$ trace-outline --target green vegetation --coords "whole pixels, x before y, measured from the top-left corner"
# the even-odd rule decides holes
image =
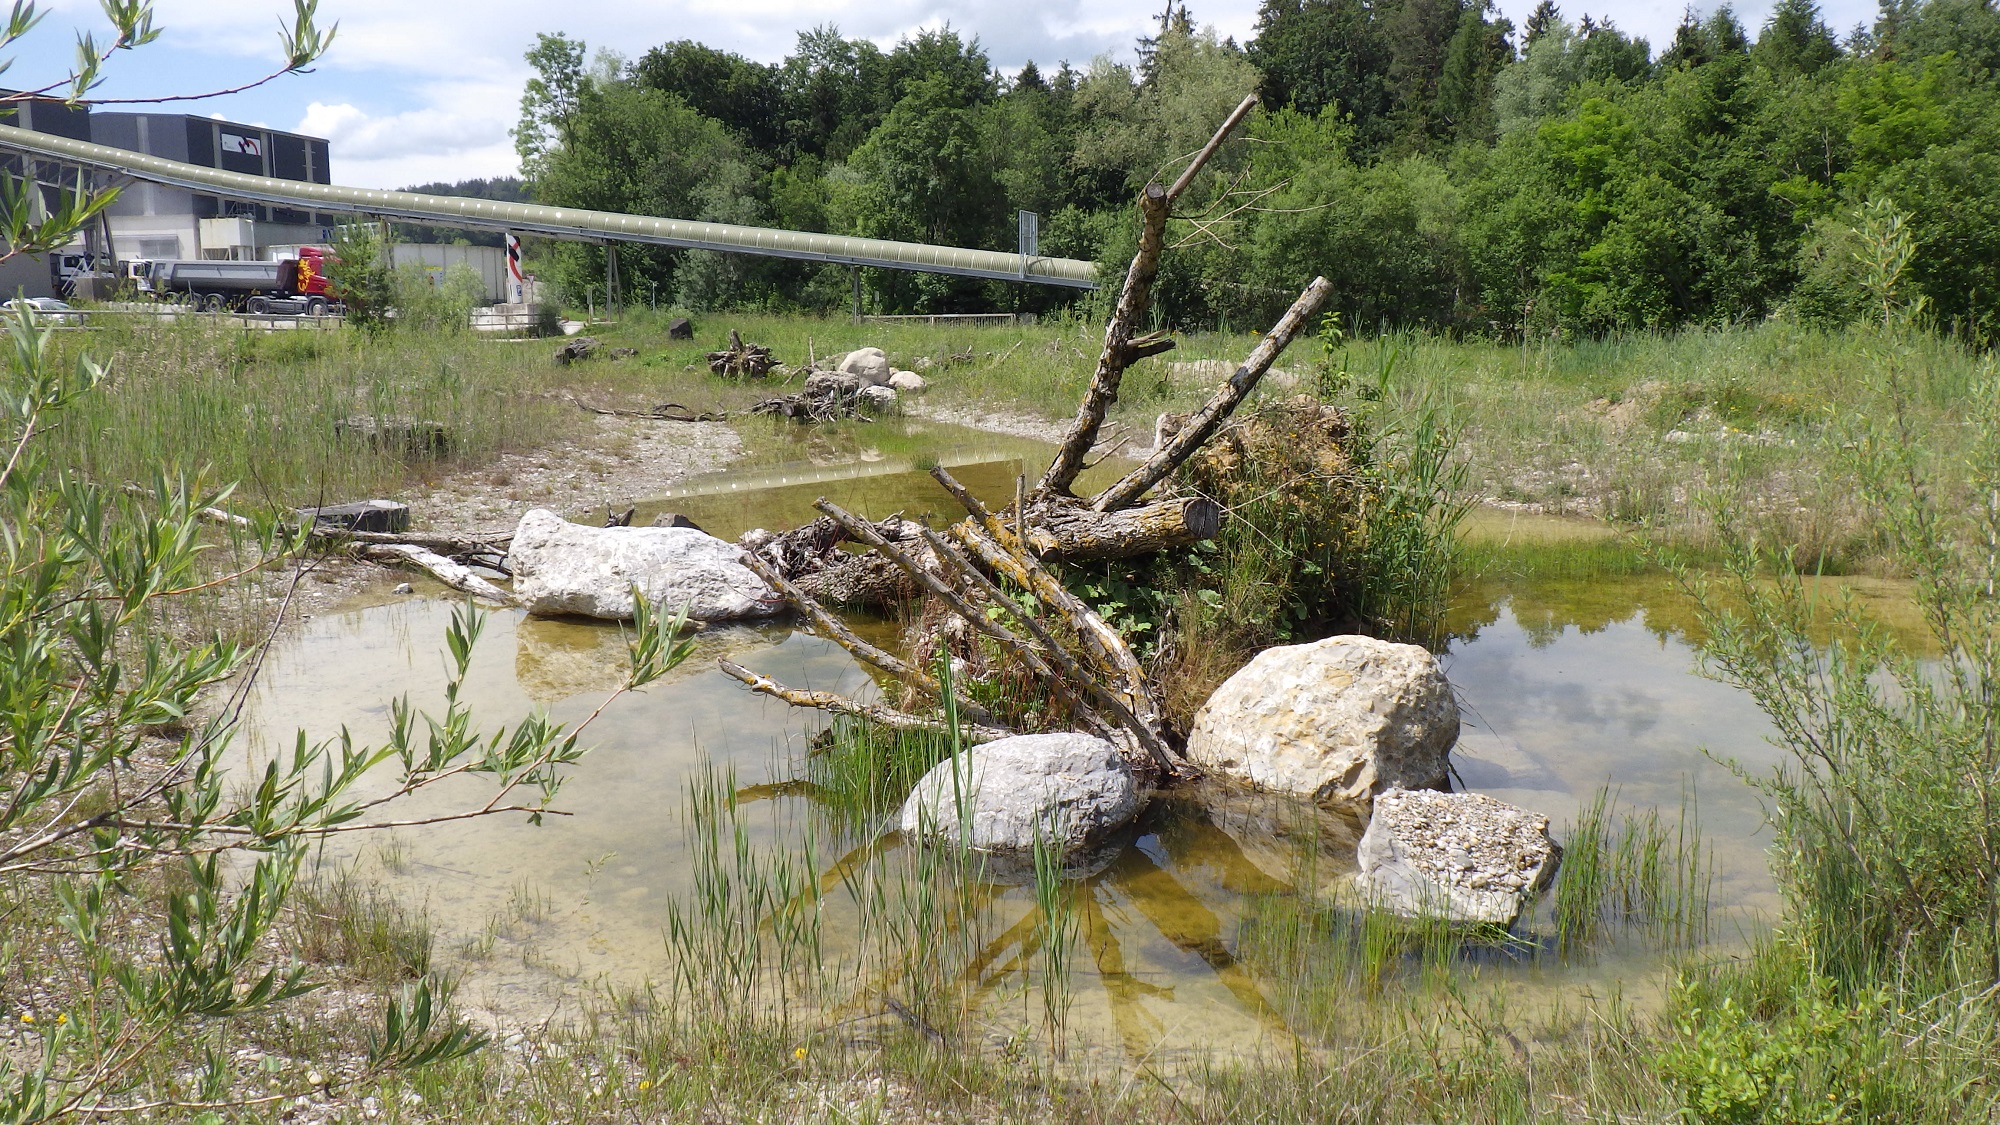
[[[1184,203],[1160,286],[1158,315],[1172,325],[1267,324],[1311,276],[1325,273],[1348,324],[1506,337],[1581,336],[1782,319],[1834,328],[1869,316],[1865,270],[1854,258],[1856,224],[1888,208],[1904,215],[1919,252],[1910,278],[1937,323],[1982,341],[1993,335],[2000,221],[2000,15],[1980,0],[1919,0],[1887,6],[1874,26],[1839,40],[1810,0],[1785,0],[1754,35],[1727,8],[1687,21],[1658,49],[1590,16],[1572,24],[1548,1],[1522,29],[1471,0],[1265,0],[1250,43],[1223,42],[1171,4],[1135,68],[1109,60],[999,75],[977,40],[949,29],[916,33],[887,51],[826,26],[801,33],[791,57],[766,66],[696,42],[587,46],[557,33],[539,38],[517,132],[527,189],[544,203],[1012,250],[1016,208],[1042,214],[1042,253],[1101,260],[1117,274],[1131,253],[1130,200],[1139,185],[1186,158],[1246,92],[1261,90],[1265,106],[1213,165],[1226,173]],[[689,308],[840,309],[848,299],[845,268],[634,248],[620,258],[628,294],[654,290]],[[867,270],[868,303],[877,311],[1048,310],[1069,299],[1045,290]],[[601,249],[551,246],[546,270],[578,306],[606,277]]]

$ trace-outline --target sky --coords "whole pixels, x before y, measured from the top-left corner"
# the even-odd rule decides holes
[[[1031,59],[1046,67],[1065,59],[1079,66],[1104,53],[1130,62],[1135,39],[1150,29],[1164,0],[672,0],[583,0],[560,6],[541,0],[320,0],[319,23],[339,26],[331,52],[311,74],[285,76],[253,91],[168,107],[329,138],[334,182],[353,186],[386,188],[516,173],[517,161],[509,136],[528,69],[522,57],[539,32],[561,32],[632,59],[664,41],[692,39],[760,61],[776,62],[790,51],[797,31],[825,23],[888,48],[913,32],[947,25],[980,41],[997,67],[1010,73]],[[263,77],[279,61],[279,23],[292,15],[288,0],[154,0],[159,41],[111,59],[98,98],[205,93]],[[10,87],[33,88],[63,78],[81,31],[109,38],[97,0],[42,0],[43,24],[11,48]],[[1558,0],[1567,19],[1589,14],[1664,48],[1686,9],[1680,0]],[[1242,43],[1252,37],[1258,0],[1188,0],[1194,20]],[[1821,0],[1826,19],[1841,34],[1874,16],[1874,0]],[[1772,0],[1739,0],[1734,9],[1747,27],[1761,27]],[[1519,27],[1536,0],[1497,0],[1496,7]]]

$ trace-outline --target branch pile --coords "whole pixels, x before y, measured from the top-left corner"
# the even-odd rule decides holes
[[[736,329],[729,332],[729,345],[726,349],[708,353],[706,358],[712,372],[732,379],[765,378],[778,364],[770,348],[762,345],[745,343]]]
[[[721,667],[753,689],[797,705],[860,716],[894,729],[941,729],[946,687],[923,660],[898,657],[854,636],[825,605],[879,605],[919,598],[917,629],[938,655],[1005,671],[1014,714],[1000,715],[969,696],[960,677],[949,687],[967,739],[982,742],[1033,729],[1078,728],[1120,744],[1142,772],[1157,781],[1184,773],[1157,686],[1119,632],[1067,588],[1049,566],[1058,561],[1132,557],[1214,537],[1224,513],[1209,499],[1172,495],[1147,498],[1214,435],[1326,301],[1331,285],[1317,278],[1210,400],[1133,470],[1093,498],[1078,498],[1071,489],[1104,437],[1105,421],[1127,367],[1175,346],[1163,333],[1141,334],[1173,205],[1256,102],[1246,97],[1171,187],[1149,184],[1137,202],[1143,230],[1090,384],[1052,463],[1032,488],[1021,482],[1013,505],[995,514],[941,467],[931,473],[968,513],[942,532],[901,520],[870,523],[823,499],[816,506],[824,516],[803,528],[750,546],[751,567],[831,640],[903,686],[902,706],[865,703],[827,692],[798,690],[725,660]],[[863,554],[840,551],[843,541],[863,544]]]

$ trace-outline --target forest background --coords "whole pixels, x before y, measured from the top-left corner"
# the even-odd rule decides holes
[[[1692,10],[1663,52],[1587,15],[1572,23],[1548,0],[1518,30],[1481,0],[1267,0],[1249,44],[1221,39],[1171,4],[1131,67],[1109,59],[999,74],[976,40],[944,27],[883,49],[825,26],[800,33],[792,56],[767,65],[688,40],[653,47],[634,59],[557,34],[539,35],[516,134],[524,181],[473,181],[456,189],[560,205],[1013,251],[1018,209],[1041,215],[1041,254],[1096,259],[1122,269],[1131,252],[1130,201],[1142,183],[1193,151],[1246,92],[1261,90],[1264,103],[1201,199],[1183,201],[1180,242],[1162,277],[1158,317],[1181,328],[1265,325],[1315,272],[1331,278],[1339,311],[1353,328],[1409,327],[1475,335],[1596,334],[1787,317],[1832,326],[1863,315],[1867,290],[1853,251],[1864,203],[1903,212],[1917,247],[1912,279],[1936,325],[1986,343],[2000,328],[2000,12],[1983,0],[1886,0],[1876,24],[1837,35],[1810,0],[1784,0],[1754,37],[1726,7],[1701,19]],[[833,310],[851,299],[846,267],[629,246],[619,262],[627,293],[688,309]],[[863,270],[871,311],[1051,311],[1078,297],[1051,289]],[[545,248],[541,272],[578,304],[605,278],[602,247],[566,244]]]

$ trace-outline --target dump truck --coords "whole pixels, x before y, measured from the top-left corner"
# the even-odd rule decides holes
[[[134,259],[126,263],[123,275],[140,293],[158,300],[189,304],[210,311],[233,311],[253,313],[323,315],[335,306],[326,274],[327,252],[319,247],[300,247],[297,257],[271,261]]]

